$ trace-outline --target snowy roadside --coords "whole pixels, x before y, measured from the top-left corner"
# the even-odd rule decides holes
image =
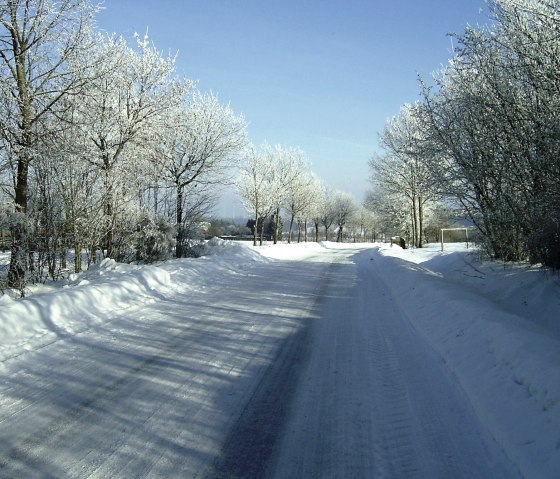
[[[218,276],[235,276],[249,261],[269,261],[264,257],[242,244],[212,239],[207,245],[205,254],[202,258],[173,260],[157,265],[128,265],[105,259],[82,274],[73,274],[67,279],[44,285],[30,286],[27,297],[23,299],[13,299],[7,294],[0,296],[0,363],[48,344],[60,337],[77,334],[97,325],[164,298],[171,298],[176,292],[201,291]]]
[[[460,381],[477,413],[512,460],[526,477],[556,477],[560,463],[560,278],[528,265],[506,265],[481,261],[461,244],[441,254],[437,245],[418,250],[404,250],[386,245],[374,245],[371,264],[390,289],[396,305],[420,334],[440,355]],[[86,272],[59,283],[48,292],[40,288],[22,301],[0,296],[0,363],[37,349],[62,337],[76,334],[126,314],[130,317],[147,305],[180,293],[199,297],[207,287],[217,281],[233,284],[248,268],[251,263],[314,258],[315,262],[331,248],[363,249],[364,245],[313,243],[270,245],[254,248],[245,244],[213,240],[208,243],[207,255],[197,259],[172,260],[158,265],[143,266],[125,265],[107,260]]]
[[[134,266],[116,263],[114,260],[106,259],[86,272],[79,275],[72,275],[68,280],[55,283],[49,292],[31,293],[27,298],[14,300],[7,295],[0,296],[0,334],[2,338],[0,349],[0,361],[16,356],[27,350],[32,350],[61,336],[75,334],[114,316],[117,312],[155,300],[158,296],[166,293],[170,290],[171,284],[169,273],[159,268]],[[45,288],[38,287],[39,292]]]
[[[380,246],[377,267],[391,289],[396,303],[416,330],[431,344],[457,376],[479,416],[488,426],[497,441],[526,477],[556,477],[560,467],[560,283],[559,277],[527,265],[503,265],[478,260],[476,255],[464,249],[441,253],[436,246],[420,250],[405,250]]]

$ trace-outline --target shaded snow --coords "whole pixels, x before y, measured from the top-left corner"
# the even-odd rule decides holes
[[[475,252],[459,244],[442,253],[437,244],[420,250],[376,245],[371,260],[390,289],[394,302],[418,332],[442,358],[459,379],[478,415],[486,424],[497,441],[526,477],[554,477],[560,469],[560,279],[542,268],[522,264],[508,265],[481,260]],[[84,273],[71,276],[68,281],[55,283],[51,292],[37,292],[22,300],[14,300],[5,295],[0,298],[0,362],[4,362],[56,340],[60,336],[75,334],[123,314],[141,304],[153,304],[162,298],[171,298],[179,292],[203,299],[200,293],[218,278],[235,282],[248,264],[269,263],[272,273],[275,262],[321,256],[334,248],[356,248],[361,245],[340,245],[333,243],[313,243],[270,245],[259,247],[214,239],[209,241],[202,258],[175,260],[157,265],[144,266],[124,265],[107,259]]]
[[[0,348],[0,359],[19,354],[20,349],[32,349],[38,345],[51,340],[58,335],[74,334],[140,303],[151,303],[170,291],[171,282],[169,273],[163,269],[149,266],[137,266],[121,264],[110,259],[106,259],[97,265],[93,265],[88,271],[78,275],[71,275],[69,280],[58,283],[60,287],[51,292],[32,294],[22,300],[14,300],[5,295],[1,297],[2,307],[0,314],[0,334],[2,338],[2,344]],[[44,288],[38,287],[39,292]]]
[[[441,253],[436,245],[422,250],[405,250],[383,246],[379,249],[383,259],[379,267],[388,273],[387,280],[392,286],[395,301],[408,316],[411,323],[441,355],[458,377],[478,414],[489,426],[496,439],[527,477],[556,477],[560,467],[560,320],[560,282],[558,277],[540,268],[523,265],[506,265],[479,260],[477,254],[462,248]]]

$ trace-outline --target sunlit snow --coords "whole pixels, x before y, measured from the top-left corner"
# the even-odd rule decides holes
[[[123,334],[141,338],[143,318],[166,312],[157,306],[162,303],[170,318],[178,316],[183,303],[202,304],[206,301],[205,290],[218,281],[232,286],[223,290],[220,318],[206,317],[209,326],[216,320],[216,335],[227,325],[230,336],[246,337],[250,330],[237,329],[238,319],[251,313],[251,305],[239,303],[234,289],[238,278],[253,274],[250,266],[260,264],[260,274],[281,275],[279,265],[288,260],[300,260],[303,268],[328,260],[328,253],[334,249],[349,251],[343,261],[353,262],[353,252],[368,251],[368,261],[391,291],[393,303],[407,319],[414,330],[431,346],[457,377],[478,416],[487,426],[491,434],[522,474],[528,477],[554,477],[560,466],[560,279],[538,266],[497,263],[482,259],[477,251],[462,244],[450,245],[441,253],[439,245],[404,250],[387,244],[363,245],[327,243],[271,244],[260,247],[214,239],[208,243],[205,256],[198,259],[175,260],[155,265],[123,265],[107,259],[87,271],[55,284],[48,290],[38,288],[21,301],[0,296],[1,373],[5,380],[17,371],[17,362],[49,345],[103,326],[107,322],[123,317]],[[227,351],[222,351],[210,362],[211,350],[193,351],[192,367],[202,368],[193,377],[213,377],[216,388],[224,388],[224,379],[241,375],[234,359],[228,366]],[[267,341],[280,341],[289,333],[291,321],[308,313],[290,307],[290,299],[298,294],[298,286],[294,285],[273,297],[259,299],[270,302],[270,309],[286,320],[267,332]],[[237,351],[245,358],[252,353],[255,368],[273,359],[252,348]],[[219,441],[219,429],[207,432],[214,435],[200,445],[200,451]],[[181,327],[199,328],[200,317],[189,327],[188,316]],[[213,400],[210,393],[199,402]],[[210,374],[209,365],[221,373]],[[206,389],[214,383],[205,379]],[[182,299],[174,303],[173,298],[180,295]],[[279,283],[291,278],[278,278]]]

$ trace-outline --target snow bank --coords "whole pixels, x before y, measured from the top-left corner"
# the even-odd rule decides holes
[[[214,237],[205,243],[202,254],[204,256],[218,256],[227,257],[231,259],[235,259],[238,263],[239,260],[254,261],[262,261],[262,256],[245,242],[239,241],[224,240]]]
[[[524,263],[505,263],[483,260],[475,249],[468,249],[462,244],[445,245],[446,250],[441,253],[439,245],[431,245],[427,248],[403,250],[399,248],[382,247],[382,254],[386,256],[394,256],[419,265],[428,272],[444,276],[447,282],[451,282],[463,288],[481,295],[501,308],[549,330],[553,334],[560,339],[560,277],[537,265],[531,265]]]
[[[0,361],[18,355],[27,350],[31,350],[58,337],[78,333],[96,324],[112,319],[130,308],[137,308],[179,291],[194,291],[202,289],[218,275],[240,275],[248,261],[269,261],[245,244],[213,238],[205,246],[202,258],[173,260],[159,265],[131,265],[119,263],[107,258],[84,273],[70,275],[68,281],[52,283],[48,288],[42,285],[30,288],[30,293],[26,298],[14,300],[7,295],[0,296]]]
[[[382,246],[379,266],[397,304],[413,325],[440,354],[459,378],[479,416],[487,424],[497,440],[526,477],[555,477],[560,469],[560,340],[557,324],[560,320],[560,290],[558,278],[545,273],[542,269],[525,265],[503,265],[493,262],[483,262],[467,250],[441,252],[435,247],[419,250],[404,250]]]
[[[49,293],[32,294],[22,300],[14,300],[5,295],[0,298],[0,335],[2,339],[0,350],[0,360],[15,354],[20,350],[32,349],[40,342],[49,341],[58,336],[78,333],[96,323],[112,318],[120,311],[153,301],[170,291],[170,274],[163,269],[152,266],[136,266],[121,264],[110,259],[106,259],[97,265],[93,265],[87,272],[79,275],[72,275],[63,286]]]

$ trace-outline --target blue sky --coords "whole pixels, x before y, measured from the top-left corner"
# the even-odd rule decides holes
[[[105,8],[98,18],[98,27],[131,38],[134,32],[147,32],[157,48],[165,53],[178,53],[177,73],[199,81],[199,88],[204,91],[212,90],[238,113],[243,113],[248,122],[250,140],[258,146],[266,139],[269,143],[301,147],[309,156],[313,171],[331,187],[349,192],[361,202],[369,185],[368,161],[377,150],[377,138],[388,118],[398,113],[402,103],[415,101],[420,93],[416,73],[428,77],[451,57],[452,44],[448,32],[462,33],[467,24],[487,23],[485,0],[158,0],[105,0]],[[216,211],[220,216],[242,213],[238,211]]]

